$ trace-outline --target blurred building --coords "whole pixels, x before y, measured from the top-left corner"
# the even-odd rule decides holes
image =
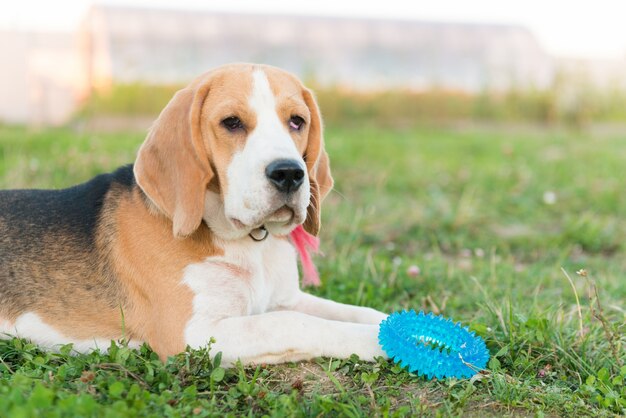
[[[76,108],[76,103],[88,93],[86,88],[88,81],[83,65],[83,59],[78,52],[76,41],[77,37],[73,34],[20,32],[0,31],[0,121],[36,124],[62,124]]]
[[[116,83],[185,83],[208,69],[228,62],[245,61],[273,64],[296,73],[306,80],[323,85],[334,85],[355,89],[384,89],[398,87],[417,90],[435,87],[452,90],[472,91],[547,86],[555,76],[555,61],[544,52],[532,34],[520,26],[464,24],[279,15],[259,15],[96,6],[92,8],[75,34],[0,32],[0,122],[56,124],[66,121],[81,102],[95,89],[106,89]]]
[[[499,89],[511,86],[546,85],[552,77],[552,63],[530,32],[520,26],[486,25],[278,15],[254,15],[189,11],[153,10],[111,7],[95,7],[91,12],[84,28],[91,40],[90,66],[92,79],[95,85],[117,82],[147,81],[173,83],[184,82],[211,68],[228,62],[247,61],[273,64],[325,84],[332,84],[361,89],[399,87],[420,89],[436,85],[447,88],[475,91],[486,87]]]

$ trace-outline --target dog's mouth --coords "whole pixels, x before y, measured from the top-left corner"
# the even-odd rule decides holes
[[[266,223],[275,223],[286,224],[290,222],[294,217],[294,210],[286,205],[284,205],[273,213],[266,219]]]
[[[249,229],[253,230],[261,228],[265,228],[275,226],[286,226],[294,220],[295,214],[294,209],[286,205],[284,205],[259,221],[252,224],[247,224],[236,218],[228,218],[237,229]]]

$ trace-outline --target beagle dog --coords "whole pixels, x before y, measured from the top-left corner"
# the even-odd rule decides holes
[[[315,236],[320,230],[320,204],[333,186],[318,107],[311,92],[295,76],[271,66],[235,63],[209,71],[175,94],[149,131],[134,163],[64,190],[9,190],[0,192],[0,336],[20,336],[48,348],[71,342],[78,353],[108,347],[110,340],[126,339],[132,347],[147,342],[163,360],[186,349],[205,346],[214,338],[213,352],[221,351],[225,365],[240,360],[245,364],[276,363],[328,356],[345,359],[355,352],[364,361],[385,355],[377,343],[378,323],[387,316],[376,310],[336,303],[300,291],[296,255],[287,235],[298,225]]]

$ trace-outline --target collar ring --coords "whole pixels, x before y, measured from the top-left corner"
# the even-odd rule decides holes
[[[252,240],[258,242],[264,241],[267,237],[268,237],[269,233],[265,227],[263,226],[262,226],[258,228],[251,231],[249,235]]]

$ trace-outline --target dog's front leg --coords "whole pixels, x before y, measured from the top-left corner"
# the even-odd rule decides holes
[[[376,325],[359,324],[328,320],[298,312],[288,311],[276,311],[250,316],[229,317],[207,324],[206,333],[195,341],[187,341],[192,347],[205,345],[210,337],[215,337],[214,351],[221,351],[224,363],[231,366],[238,358],[245,364],[279,363],[289,361],[300,361],[322,356],[341,358],[347,358],[354,353],[366,361],[371,361],[378,356],[386,356],[379,346],[377,338],[378,329]]]
[[[283,308],[293,310],[325,319],[362,324],[369,324],[378,325],[381,321],[387,317],[387,314],[368,307],[363,307],[340,303],[298,291]]]

